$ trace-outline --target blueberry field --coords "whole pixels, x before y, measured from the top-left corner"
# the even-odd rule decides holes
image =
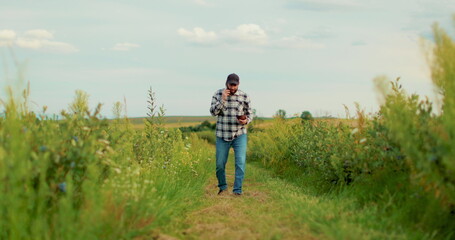
[[[157,108],[153,90],[149,91],[148,114],[147,118],[131,120],[124,116],[122,103],[117,103],[112,113],[117,117],[109,120],[100,115],[101,105],[90,110],[88,94],[77,90],[72,101],[58,118],[47,115],[45,107],[39,112],[29,111],[29,88],[19,92],[9,91],[8,97],[1,100],[2,112],[0,120],[0,239],[359,239],[455,239],[455,42],[444,30],[435,25],[433,29],[434,43],[431,47],[429,64],[433,83],[439,94],[439,102],[433,102],[424,96],[407,93],[399,79],[379,77],[374,80],[383,99],[379,113],[367,113],[358,105],[354,119],[328,120],[312,119],[307,116],[289,119],[278,117],[265,123],[255,120],[250,127],[244,196],[216,196],[217,186],[215,175],[215,147],[206,135],[214,134],[213,130],[199,134],[190,132],[184,133],[176,126],[165,126],[169,123],[215,121],[209,117],[180,117],[166,118],[163,111]],[[232,155],[228,163],[228,179],[233,177]]]

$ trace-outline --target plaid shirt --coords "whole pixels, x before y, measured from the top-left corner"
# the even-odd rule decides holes
[[[228,96],[226,101],[222,101],[222,94],[225,89],[220,89],[213,94],[210,110],[212,116],[217,116],[216,131],[216,136],[221,138],[226,141],[233,141],[236,137],[247,133],[246,125],[240,124],[237,119],[237,116],[246,115],[247,117],[247,124],[252,121],[252,109],[250,105],[250,99],[248,95],[243,91],[239,90],[232,96]]]

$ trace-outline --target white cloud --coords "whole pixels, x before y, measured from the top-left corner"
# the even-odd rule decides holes
[[[7,30],[0,30],[0,46],[12,45],[13,42],[16,37],[16,33],[14,31],[5,29]]]
[[[179,35],[184,37],[191,42],[201,44],[216,44],[228,46],[232,49],[244,52],[262,52],[261,48],[268,47],[288,48],[297,49],[317,49],[324,48],[325,45],[309,38],[305,38],[294,36],[271,39],[263,28],[256,24],[242,24],[233,29],[229,29],[221,30],[218,34],[215,32],[208,32],[199,27],[196,27],[191,31],[181,28],[177,31]]]
[[[266,45],[268,42],[268,37],[265,31],[259,25],[253,24],[241,24],[243,25],[239,25],[236,29],[232,30],[225,30],[221,33],[229,39],[227,40],[232,40],[240,42],[248,43],[256,45]]]
[[[23,48],[46,51],[46,52],[61,53],[73,53],[78,51],[79,50],[72,45],[67,43],[54,41],[50,41],[46,39],[26,38],[18,38],[15,43],[16,46]]]
[[[78,49],[72,45],[67,43],[62,42],[50,41],[44,41],[43,46],[44,46],[43,49],[47,51],[61,53],[73,53],[78,51]]]
[[[320,49],[325,47],[325,45],[311,40],[295,36],[291,36],[293,37],[285,37],[279,40],[276,44],[279,47],[287,48],[304,49]]]
[[[57,41],[52,41],[54,35],[47,30],[39,29],[32,30],[26,31],[23,35],[18,37],[14,31],[10,30],[0,30],[0,46],[8,45],[13,46],[13,45],[22,48],[38,50],[49,52],[62,53],[71,53],[76,52],[79,50],[71,44]]]
[[[6,29],[7,30],[0,30],[0,40],[14,40],[16,37],[16,33],[14,31]]]
[[[140,47],[140,45],[132,43],[117,43],[112,49],[112,50],[117,51],[128,51],[134,48],[136,48]]]
[[[27,31],[24,35],[29,38],[36,39],[54,39],[53,34],[46,30],[40,29],[34,29],[36,30],[31,30]]]
[[[218,38],[216,33],[212,31],[208,32],[203,29],[199,27],[195,27],[192,31],[187,30],[183,28],[178,29],[178,31],[177,31],[179,35],[185,37],[188,41],[201,44],[206,44],[214,42]]]
[[[43,47],[43,41],[39,39],[22,38],[18,38],[15,43],[16,43],[17,46],[23,48],[38,49]]]

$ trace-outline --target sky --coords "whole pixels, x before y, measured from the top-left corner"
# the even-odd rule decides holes
[[[125,102],[128,117],[146,116],[148,90],[152,87],[159,105],[163,105],[168,116],[179,115],[202,116],[208,115],[212,96],[216,90],[224,87],[227,74],[236,73],[240,76],[240,89],[249,95],[259,117],[271,117],[281,108],[290,116],[309,110],[314,116],[330,115],[337,117],[345,117],[344,104],[353,111],[355,101],[367,112],[377,112],[379,104],[373,81],[375,77],[384,75],[392,79],[399,77],[405,89],[410,93],[433,96],[430,74],[421,40],[432,41],[431,25],[437,22],[452,35],[454,31],[455,0],[248,0],[178,0],[157,1],[127,0],[93,1],[81,0],[74,2],[51,0],[24,0],[12,1],[0,0],[0,86],[3,90],[8,85],[24,86],[17,82],[17,72],[23,74],[25,81],[30,83],[31,109],[39,112],[46,105],[48,114],[57,114],[68,107],[75,95],[75,90],[82,90],[89,94],[90,105],[92,109],[99,103],[103,103],[102,116],[111,117],[114,102]],[[0,98],[6,98],[6,91],[0,91]]]

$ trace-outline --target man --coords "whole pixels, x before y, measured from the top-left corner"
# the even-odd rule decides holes
[[[247,130],[246,125],[252,121],[252,111],[249,96],[244,92],[239,89],[239,76],[233,73],[227,76],[226,87],[215,92],[212,99],[210,111],[213,116],[217,116],[216,131],[216,175],[218,180],[219,194],[227,193],[227,186],[225,172],[225,168],[231,146],[235,153],[235,178],[233,192],[236,195],[241,195],[246,163],[247,135]]]

